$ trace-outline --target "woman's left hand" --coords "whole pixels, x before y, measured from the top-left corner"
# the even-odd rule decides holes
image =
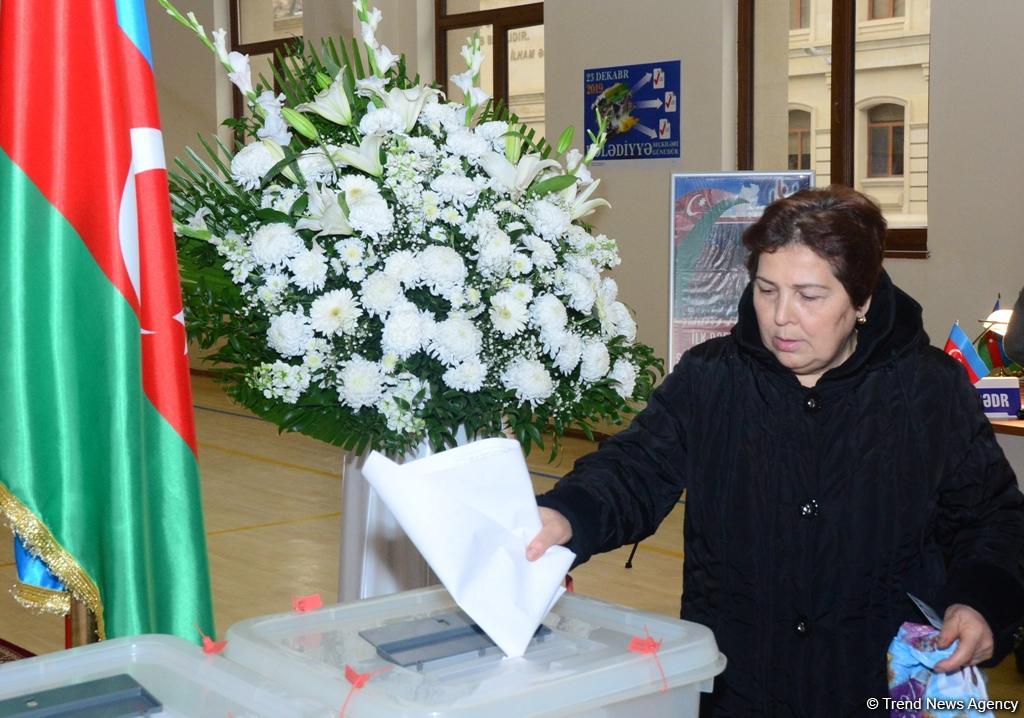
[[[934,666],[935,672],[950,673],[965,667],[978,664],[992,658],[994,647],[994,637],[989,625],[979,612],[964,604],[952,604],[946,610],[942,627],[937,642],[939,648],[947,648],[955,640],[959,639],[959,645],[954,653]]]

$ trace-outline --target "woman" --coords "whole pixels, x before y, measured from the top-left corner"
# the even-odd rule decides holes
[[[867,714],[866,699],[887,697],[886,648],[903,621],[924,622],[908,592],[945,613],[940,644],[960,640],[958,650],[937,668],[947,671],[1001,657],[1024,613],[1024,499],[961,365],[928,344],[918,303],[893,285],[881,268],[885,221],[871,200],[847,188],[804,191],[772,204],[744,236],[751,281],[740,301],[738,322],[729,336],[710,340],[688,351],[631,426],[585,458],[549,493],[538,498],[544,528],[526,549],[531,560],[555,543],[576,551],[577,561],[649,537],[686,489],[683,618],[710,626],[730,664],[702,704],[702,715],[831,717]]]

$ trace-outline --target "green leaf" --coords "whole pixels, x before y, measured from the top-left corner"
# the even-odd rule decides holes
[[[569,187],[576,183],[577,179],[574,175],[567,174],[552,177],[532,185],[529,191],[533,194],[540,196],[548,193],[560,191]]]

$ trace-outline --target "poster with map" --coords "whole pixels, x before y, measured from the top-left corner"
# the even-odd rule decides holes
[[[751,172],[673,174],[671,178],[671,211],[669,366],[674,366],[687,349],[708,339],[728,333],[736,322],[738,301],[747,284],[746,253],[741,241],[742,233],[758,219],[769,203],[815,184],[813,170],[771,173]]]

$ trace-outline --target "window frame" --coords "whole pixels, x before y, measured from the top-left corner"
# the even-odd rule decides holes
[[[806,29],[810,27],[810,10],[812,0],[807,0],[807,12],[805,17],[803,10],[803,4],[804,0],[789,0],[795,5],[796,11],[796,25],[792,25],[793,13],[791,8],[790,15],[791,22],[789,30],[793,31]]]
[[[854,188],[854,159],[856,110],[854,88],[857,17],[856,0],[832,0],[832,44],[831,139],[831,182]],[[737,170],[752,170],[754,162],[754,24],[755,0],[737,0],[737,67],[738,71],[737,98]],[[891,228],[887,230],[885,244],[885,257],[923,259],[929,256],[927,244],[927,227]]]
[[[228,0],[229,12],[230,42],[232,50],[249,55],[271,55],[271,63],[278,72],[282,70],[281,57],[294,55],[303,40],[303,35],[284,38],[246,43],[241,43],[241,21],[240,0]],[[242,119],[245,110],[244,99],[240,91],[232,84],[232,111],[234,119]],[[273,79],[275,93],[280,92],[276,77]]]
[[[904,171],[899,174],[893,174],[894,160],[896,156],[893,145],[894,129],[898,127],[904,130],[904,140],[899,154],[903,155],[905,151],[906,138],[904,121],[885,121],[873,122],[869,119],[867,123],[867,131],[868,135],[866,145],[867,156],[866,161],[866,177],[870,179],[879,178],[905,178],[905,157],[904,161]],[[871,134],[873,129],[885,129],[887,138],[886,165],[886,172],[882,174],[873,174],[871,164],[872,146]]]
[[[446,88],[450,72],[447,66],[448,44],[448,31],[490,25],[493,29],[494,39],[492,60],[493,64],[493,97],[496,102],[500,100],[507,108],[508,104],[508,31],[520,28],[543,25],[543,2],[486,10],[448,14],[446,0],[434,0],[435,54],[435,81],[441,88]]]
[[[893,19],[896,18],[904,17],[906,12],[904,7],[904,13],[900,15],[895,15],[895,10],[896,0],[887,0],[888,4],[888,14],[875,15],[875,0],[868,0],[868,16],[867,14],[868,20]]]

